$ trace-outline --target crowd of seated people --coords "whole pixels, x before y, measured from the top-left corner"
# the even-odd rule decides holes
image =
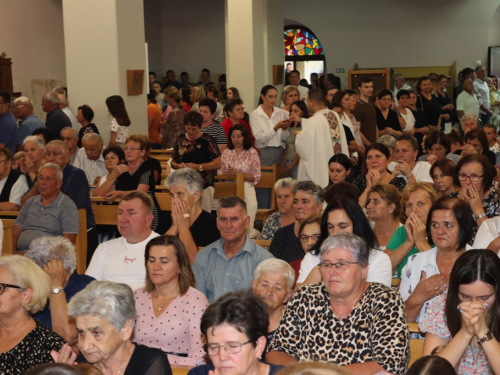
[[[48,114],[45,123],[33,113],[33,104],[27,96],[12,100],[7,92],[0,93],[0,211],[18,212],[12,230],[12,246],[0,255],[0,373],[19,373],[52,362],[80,373],[90,368],[97,374],[171,374],[171,367],[188,366],[190,374],[293,374],[327,361],[337,364],[324,371],[357,374],[409,374],[410,340],[423,340],[423,356],[414,367],[441,366],[444,375],[451,365],[458,374],[499,374],[500,214],[497,127],[492,111],[493,100],[481,97],[484,72],[480,66],[460,84],[457,101],[446,94],[447,76],[421,77],[413,90],[400,75],[395,78],[396,89],[373,93],[373,81],[363,77],[355,90],[338,91],[331,76],[316,80],[311,88],[304,85],[297,70],[289,72],[289,84],[281,91],[270,84],[261,88],[258,108],[245,108],[240,96],[243,88],[225,87],[225,76],[215,84],[206,68],[195,85],[184,72],[179,83],[171,70],[160,83],[153,71],[149,74],[151,93],[148,98],[148,132],[133,135],[124,99],[114,94],[104,102],[112,120],[107,146],[93,121],[94,111],[84,103],[71,115],[65,91],[59,88],[43,93],[42,108]],[[90,197],[103,205],[116,204],[116,238],[99,237]],[[214,201],[216,175],[233,177],[237,172],[244,175],[244,197],[228,196]],[[258,189],[265,167],[279,165],[281,172],[272,189]],[[77,273],[78,238],[85,237],[87,246],[86,274]],[[156,192],[160,184],[168,188],[170,211],[162,211]],[[161,151],[172,156],[167,167],[154,157]],[[85,209],[86,229],[80,226],[78,209]],[[256,213],[276,206],[263,221]],[[421,332],[410,334],[409,326],[417,322]],[[500,97],[498,87],[491,87],[492,98]],[[477,91],[477,104],[468,96]]]

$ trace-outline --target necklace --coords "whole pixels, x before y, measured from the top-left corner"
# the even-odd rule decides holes
[[[394,226],[392,231],[390,235],[386,236],[383,236],[381,235],[379,229],[378,231],[378,227],[375,223],[374,229],[374,231],[377,235],[377,237],[384,239],[388,238],[392,238],[398,226],[397,223]]]
[[[168,297],[167,300],[164,302],[162,302],[159,297],[159,293],[156,289],[156,292],[157,296],[156,296],[158,301],[160,304],[159,308],[157,309],[160,311],[168,300]]]

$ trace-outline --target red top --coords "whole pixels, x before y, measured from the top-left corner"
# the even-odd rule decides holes
[[[224,129],[226,137],[228,137],[229,130],[233,124],[229,118],[226,118],[221,124],[221,125]],[[252,131],[249,125],[246,121],[242,120],[240,120],[240,123],[246,127],[249,131],[253,142],[255,141]]]

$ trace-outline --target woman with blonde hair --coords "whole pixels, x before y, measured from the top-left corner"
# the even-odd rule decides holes
[[[284,105],[282,109],[288,112],[290,112],[290,108],[292,104],[296,101],[300,99],[300,94],[296,86],[290,85],[284,87],[282,94],[281,100]]]
[[[437,195],[433,188],[425,183],[414,183],[409,185],[403,190],[401,204],[403,210],[401,220],[405,225],[401,226],[397,229],[387,245],[384,253],[388,254],[391,260],[393,272],[397,272],[397,278],[400,278],[402,270],[411,255],[429,250],[433,247],[427,237],[426,226],[428,214],[430,209],[437,199]]]
[[[65,342],[61,337],[42,324],[34,320],[31,315],[43,309],[47,303],[52,287],[50,278],[39,266],[29,259],[18,255],[0,257],[0,338],[0,374],[20,374],[38,364],[46,363],[52,360],[50,353],[53,350],[59,351]]]
[[[195,86],[191,87],[191,92],[189,98],[190,98],[190,102],[194,104],[192,106],[190,110],[191,111],[198,111],[199,109],[199,102],[207,97],[205,89],[201,86]]]
[[[396,231],[402,224],[400,223],[401,195],[395,186],[387,184],[377,184],[371,188],[368,194],[368,199],[366,207],[367,211],[367,216],[370,221],[379,245],[378,249],[383,251]]]

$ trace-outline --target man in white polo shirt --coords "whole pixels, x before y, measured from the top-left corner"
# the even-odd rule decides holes
[[[489,96],[490,94],[488,85],[486,81],[486,70],[484,66],[477,66],[475,70],[476,77],[473,82],[474,90],[479,95],[478,99],[480,107],[481,123],[481,128],[485,125],[489,123],[489,118],[493,116],[493,114],[490,109],[491,105]]]
[[[134,290],[140,287],[144,287],[146,272],[144,256],[145,247],[148,241],[160,235],[151,230],[151,226],[153,218],[153,201],[147,194],[139,191],[133,191],[123,196],[118,208],[118,214],[117,227],[122,237],[102,243],[96,250],[85,274],[93,277],[97,280],[118,282],[127,284]]]
[[[478,99],[474,91],[473,80],[470,78],[465,78],[462,84],[463,90],[458,96],[457,99],[457,106],[456,106],[459,118],[460,117],[461,119],[464,115],[469,114],[473,115],[479,118],[479,111],[480,107]]]

